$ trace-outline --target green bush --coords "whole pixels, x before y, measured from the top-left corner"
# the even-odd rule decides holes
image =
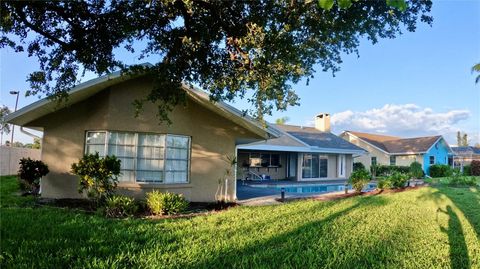
[[[133,198],[128,197],[119,195],[114,195],[107,198],[105,204],[105,214],[107,217],[118,218],[133,216],[137,211],[138,207]]]
[[[422,167],[422,166],[419,162],[415,161],[411,163],[409,167],[409,172],[412,178],[418,179],[423,178],[424,174]]]
[[[465,176],[469,176],[473,175],[471,173],[471,166],[469,165],[465,165],[463,168],[463,175]]]
[[[359,162],[354,162],[353,165],[353,171],[361,170],[365,170],[366,169],[363,163]]]
[[[447,177],[452,175],[452,168],[448,165],[438,164],[434,164],[436,165],[431,165],[429,169],[429,173],[430,177],[436,178],[437,177]]]
[[[377,185],[377,189],[383,190],[387,189],[391,189],[392,187],[392,182],[390,180],[386,179],[382,179],[378,181]]]
[[[361,192],[365,186],[370,180],[370,173],[366,170],[364,169],[360,169],[362,170],[359,170],[352,172],[350,177],[349,182],[352,186],[356,192]]]
[[[98,153],[93,154],[87,154],[77,163],[72,164],[71,171],[80,177],[78,193],[86,192],[88,197],[92,199],[97,205],[104,203],[108,197],[112,196],[117,185],[118,177],[120,174],[120,169],[121,161],[114,156],[107,156],[104,158],[99,157]]]
[[[49,172],[48,166],[39,160],[33,160],[29,158],[22,158],[19,163],[20,167],[18,171],[18,177],[20,185],[21,190],[30,193],[34,194],[38,194],[40,186],[40,178],[48,174]]]
[[[452,175],[449,178],[449,184],[454,186],[459,185],[476,186],[478,183],[479,185],[477,178],[473,176],[465,176],[459,171],[453,171]]]
[[[395,172],[387,178],[389,179],[387,180],[391,181],[392,187],[395,188],[404,188],[408,180],[408,175],[399,172]]]
[[[389,176],[396,172],[403,173],[405,174],[410,172],[410,167],[408,166],[399,166],[381,165],[376,165],[375,170],[376,168],[376,176],[380,176],[382,177]]]
[[[480,161],[476,160],[473,160],[470,165],[471,167],[471,175],[474,176],[480,176]]]
[[[167,215],[181,213],[185,211],[188,207],[189,203],[181,194],[177,194],[168,192],[163,193],[158,191],[154,191],[147,193],[147,205],[151,212],[156,215],[169,214]]]

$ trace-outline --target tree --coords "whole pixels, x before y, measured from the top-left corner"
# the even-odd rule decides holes
[[[463,133],[463,136],[462,133],[459,131],[457,131],[457,145],[461,147],[461,146],[465,146],[465,147],[469,145],[468,138],[468,137],[467,133]]]
[[[472,73],[477,72],[475,73],[479,73],[476,77],[475,82],[475,83],[479,83],[480,82],[480,63],[478,63],[472,67]]]
[[[38,59],[41,68],[27,76],[31,89],[26,95],[47,95],[61,101],[68,97],[67,90],[76,84],[85,72],[93,72],[100,75],[119,69],[130,74],[150,75],[155,82],[152,91],[143,98],[132,100],[138,116],[146,102],[157,103],[159,121],[168,120],[168,112],[176,105],[185,103],[185,93],[179,89],[182,83],[195,84],[206,90],[214,101],[248,97],[254,108],[248,112],[261,119],[264,114],[270,114],[274,108],[281,111],[299,104],[299,99],[292,87],[302,79],[311,79],[315,72],[314,67],[317,63],[323,71],[338,72],[342,53],[357,53],[361,37],[377,43],[380,38],[394,38],[404,30],[414,32],[418,21],[431,24],[433,19],[429,14],[433,3],[429,0],[412,0],[358,1],[348,0],[288,1],[208,1],[204,0],[110,1],[87,0],[83,1],[0,1],[1,29],[0,47],[9,47],[18,52],[25,51]],[[146,57],[154,57],[159,60],[151,66],[139,65],[128,66],[117,57],[117,50],[125,50],[142,59]]]
[[[12,112],[10,110],[7,106],[3,105],[2,106],[0,109],[0,133],[2,137],[1,141],[2,140],[3,142],[3,134],[4,134],[8,135],[10,132],[10,125],[6,122],[5,117]]]
[[[281,118],[276,119],[275,123],[279,125],[283,125],[287,123],[290,120],[289,117],[286,116]]]

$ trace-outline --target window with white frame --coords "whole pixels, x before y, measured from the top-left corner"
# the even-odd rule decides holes
[[[434,165],[435,163],[435,156],[429,156],[429,163],[430,165]]]
[[[190,142],[190,137],[177,135],[123,132],[116,132],[106,131],[92,132],[88,131],[86,137],[85,154],[98,152],[100,156],[110,155],[114,155],[121,160],[121,175],[118,181],[125,182],[152,183],[187,183],[189,174]]]

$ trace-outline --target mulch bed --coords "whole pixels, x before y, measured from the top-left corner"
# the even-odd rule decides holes
[[[235,203],[206,203],[194,202],[190,203],[186,213],[181,214],[169,215],[154,215],[149,212],[146,208],[141,208],[138,213],[134,216],[138,218],[159,219],[168,219],[187,218],[221,212],[230,208],[239,205]],[[96,206],[90,201],[86,199],[53,199],[39,198],[36,203],[37,206],[49,206],[61,208],[72,209],[80,210],[91,214],[95,213],[97,210]]]
[[[279,198],[275,200],[282,202],[286,202],[300,200],[305,200],[309,199],[319,201],[329,201],[343,199],[356,196],[371,196],[383,194],[403,192],[406,191],[414,190],[428,186],[428,183],[420,186],[408,187],[398,189],[394,189],[376,190],[366,192],[358,193],[352,191],[346,194],[345,193],[337,194],[329,194],[321,195],[314,197],[301,197],[287,198],[283,201]]]

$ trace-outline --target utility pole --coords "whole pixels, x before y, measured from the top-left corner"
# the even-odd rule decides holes
[[[17,110],[18,102],[19,99],[19,95],[20,91],[10,91],[11,96],[12,95],[16,95],[16,100],[14,112]],[[13,147],[14,131],[14,124],[12,124],[12,132],[11,136],[10,147]]]

